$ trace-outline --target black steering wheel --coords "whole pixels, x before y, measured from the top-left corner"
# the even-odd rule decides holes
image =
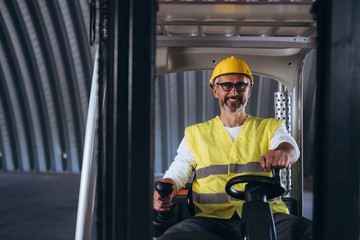
[[[269,177],[254,175],[244,175],[235,177],[229,180],[226,185],[225,189],[227,193],[232,197],[237,199],[249,201],[254,199],[259,200],[264,200],[273,198],[278,197],[284,194],[285,190],[284,186],[281,184],[280,177],[279,169],[273,169],[273,178]],[[240,183],[249,183],[245,187],[245,191],[238,191],[231,187],[236,184]]]

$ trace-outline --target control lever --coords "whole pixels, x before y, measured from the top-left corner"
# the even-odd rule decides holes
[[[174,185],[171,183],[164,182],[158,181],[156,181],[155,184],[155,188],[158,192],[161,197],[164,197],[172,193],[174,189]]]
[[[173,204],[170,209],[170,211],[161,212],[154,210],[153,224],[154,226],[154,237],[158,237],[158,236],[162,235],[165,230],[181,220],[182,216],[182,206],[178,204]],[[173,192],[175,186],[171,183],[169,183],[157,181],[156,183],[155,181],[155,188],[161,197],[165,197],[169,195]]]
[[[171,183],[169,183],[157,181],[156,183],[155,181],[155,188],[161,197],[163,197],[163,198],[169,195],[173,192],[174,188],[174,185]],[[170,211],[161,212],[154,210],[154,221],[161,223],[162,222],[168,222],[173,216],[173,209],[170,209]]]
[[[281,173],[279,168],[272,168],[274,183],[279,184],[281,184]]]

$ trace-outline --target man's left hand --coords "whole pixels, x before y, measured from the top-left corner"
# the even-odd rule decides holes
[[[260,163],[265,172],[269,172],[272,168],[278,168],[280,169],[285,168],[292,164],[296,161],[296,151],[294,147],[290,144],[285,142],[280,144],[279,145],[276,149],[272,150],[270,150],[263,155],[260,159]]]

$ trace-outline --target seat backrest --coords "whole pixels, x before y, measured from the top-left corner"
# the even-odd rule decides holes
[[[195,214],[195,206],[193,202],[192,193],[192,185],[191,185],[188,191],[186,199],[186,202],[188,210],[191,216],[194,216]]]
[[[283,198],[282,199],[284,203],[285,203],[288,208],[291,215],[295,215],[295,217],[298,213],[297,208],[297,201],[294,199],[286,197],[285,197]]]

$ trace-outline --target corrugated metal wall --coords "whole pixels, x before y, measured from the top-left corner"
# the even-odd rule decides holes
[[[89,23],[89,4],[82,0],[32,0],[0,0],[0,33],[1,38],[0,53],[0,171],[35,171],[78,172],[82,151],[84,133],[94,54],[89,45],[88,35]]]

